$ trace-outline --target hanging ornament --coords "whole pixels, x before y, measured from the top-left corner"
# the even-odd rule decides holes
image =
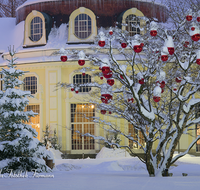
[[[134,99],[132,98],[128,98],[128,102],[131,103],[135,102],[134,101]]]
[[[168,53],[171,55],[173,55],[175,50],[174,49],[174,45],[173,38],[171,36],[167,36],[167,39],[165,41],[165,45],[163,46],[167,47]],[[165,49],[164,50],[165,52]]]
[[[186,41],[185,40],[184,47],[188,47],[189,43],[190,42]]]
[[[134,52],[139,53],[142,51],[142,47],[138,41],[137,40],[133,40],[132,43]]]
[[[101,101],[106,104],[108,104],[111,99],[112,101],[112,95],[108,94],[101,94]]]
[[[124,79],[123,75],[120,75],[120,78],[123,79]]]
[[[141,43],[140,46],[143,47],[144,45],[144,43]]]
[[[100,79],[103,80],[103,76],[101,76]]]
[[[107,84],[110,84],[108,85],[113,86],[115,81],[113,80],[115,79],[110,78],[108,79],[107,80]]]
[[[103,76],[107,79],[112,77],[112,71],[106,75]]]
[[[175,79],[177,83],[179,83],[183,80],[182,79],[181,77],[176,77],[176,79]]]
[[[99,33],[100,41],[99,40],[98,44],[100,47],[104,47],[105,45],[105,36],[104,32],[100,31]]]
[[[121,47],[124,48],[128,47],[127,46],[127,44],[125,43],[121,43]]]
[[[165,81],[160,81],[162,82],[157,81],[156,83],[160,85],[157,85],[161,87],[159,88],[164,88],[165,86]]]
[[[197,17],[197,22],[200,22],[200,17]]]
[[[156,22],[152,21],[150,24],[150,35],[154,37],[157,35],[158,24]]]
[[[168,52],[169,54],[168,49],[165,45],[162,49],[161,54],[161,60],[165,62],[166,61],[168,60]]]
[[[85,73],[82,73],[82,76],[85,76]]]
[[[111,28],[109,31],[110,36],[111,35],[113,35],[113,32]]]
[[[106,114],[106,110],[101,110],[101,114]]]
[[[78,92],[78,88],[75,88],[75,93],[78,94],[79,90]]]
[[[109,110],[109,114],[112,114],[111,110],[110,112]]]
[[[199,27],[194,23],[192,23],[192,26],[190,31],[189,32],[190,35],[192,40],[194,41],[198,41],[200,38],[200,34]],[[195,30],[192,30],[193,29]]]
[[[191,21],[192,19],[192,15],[187,15],[186,18],[187,21]]]
[[[164,88],[163,87],[161,93],[165,92],[164,91]]]
[[[106,58],[105,57],[102,61],[101,66],[101,68],[103,75],[106,75],[111,72],[110,67],[110,63],[108,59]]]
[[[139,84],[143,85],[144,83],[144,78],[142,78],[138,80]]]
[[[62,62],[66,62],[67,60],[67,56],[66,55],[62,55],[60,58],[60,59]]]
[[[79,58],[78,64],[81,66],[83,66],[85,63],[85,53],[82,51],[81,50],[78,54]]]
[[[74,88],[72,86],[71,91],[74,91]]]
[[[200,50],[197,51],[197,57],[196,62],[199,66],[200,64]]]
[[[153,99],[155,102],[159,102],[161,98],[162,89],[158,86],[156,86],[153,92],[154,96],[153,95]]]

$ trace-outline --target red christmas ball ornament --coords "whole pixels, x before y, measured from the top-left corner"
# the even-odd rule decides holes
[[[105,78],[107,79],[112,77],[112,71],[109,73],[104,75]]]
[[[101,114],[106,114],[106,110],[101,110]]]
[[[161,93],[165,92],[164,91],[164,88],[163,87]]]
[[[198,41],[200,38],[200,34],[196,34],[192,36],[191,35],[191,39],[194,41]]]
[[[79,91],[77,90],[75,90],[75,92],[77,95]]]
[[[144,43],[141,43],[140,46],[143,47],[144,45]]]
[[[124,48],[128,47],[127,46],[127,44],[125,43],[121,43],[121,47]]]
[[[78,63],[81,67],[82,66],[85,64],[85,60],[79,60]]]
[[[160,82],[158,81],[155,83],[159,84],[160,88],[164,88],[165,86],[165,81]]]
[[[108,66],[103,66],[102,69],[102,73],[105,75],[109,73],[110,73],[110,67]]]
[[[111,29],[109,32],[110,35],[113,35],[113,31]]]
[[[170,55],[173,55],[175,50],[174,51],[174,47],[168,47],[168,51]]]
[[[102,70],[101,66],[100,68],[99,66],[99,70]]]
[[[129,103],[133,103],[134,101],[134,99],[133,98],[129,98],[128,101]]]
[[[200,22],[200,17],[197,17],[197,21]]]
[[[85,73],[82,73],[82,76],[85,76]]]
[[[163,61],[167,61],[168,59],[168,55],[161,55],[161,60]]]
[[[99,41],[98,44],[100,47],[104,47],[105,45],[105,41]]]
[[[123,79],[124,79],[123,75],[120,75],[120,78]]]
[[[177,91],[177,88],[172,89],[175,91]]]
[[[140,53],[142,50],[142,46],[140,45],[135,45],[134,48],[133,48],[136,53]]]
[[[185,40],[184,47],[188,47],[189,43],[190,42],[186,41]]]
[[[155,102],[159,102],[161,98],[158,96],[153,96],[154,103]]]
[[[151,36],[156,36],[157,35],[157,31],[155,30],[151,30],[150,33]]]
[[[195,27],[191,27],[191,30],[194,31],[195,29]]]
[[[109,114],[112,114],[111,110],[110,112],[109,110]]]
[[[103,77],[101,75],[100,79],[103,80]]]
[[[115,81],[113,80],[115,79],[109,79],[107,80],[107,84],[109,84],[111,86],[113,86]]]
[[[199,66],[200,64],[200,59],[196,59],[196,62]]]
[[[71,88],[71,91],[74,91],[74,88]]]
[[[175,79],[177,83],[180,83],[182,81],[181,77],[176,77],[176,79]]]
[[[60,59],[62,62],[66,62],[67,60],[67,56],[61,56]]]
[[[108,101],[111,100],[112,100],[112,95],[108,94],[102,94],[101,97],[101,101],[106,104],[108,104]]]
[[[140,85],[144,84],[144,78],[142,78],[138,80],[139,84],[142,84]]]
[[[186,18],[187,21],[191,21],[192,19],[192,15],[187,15]]]

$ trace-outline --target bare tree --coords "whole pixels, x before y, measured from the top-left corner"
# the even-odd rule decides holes
[[[27,0],[0,0],[0,17],[15,17],[16,15],[15,10],[16,12],[17,7],[24,3]]]

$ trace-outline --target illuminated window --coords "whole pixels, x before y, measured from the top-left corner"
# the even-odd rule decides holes
[[[30,35],[30,39],[35,42],[40,40],[43,34],[43,28],[42,30],[43,24],[42,19],[39,17],[34,17],[31,22]]]
[[[31,117],[28,123],[27,124],[31,125],[33,129],[34,128],[38,134],[37,138],[40,140],[40,109],[39,105],[28,105],[25,110],[26,111],[31,111],[31,109],[34,113],[38,113],[39,114],[34,116],[36,117]]]
[[[126,25],[126,30],[129,32],[130,36],[134,36],[136,34],[140,34],[140,29],[136,27],[137,25],[140,26],[140,22],[139,20],[135,15],[131,14],[126,17],[126,21],[127,27]]]
[[[75,74],[77,75],[73,76],[73,84],[82,84],[91,83],[91,76],[87,74],[84,75],[84,76],[81,74]],[[80,87],[79,92],[89,92],[91,89],[91,87]]]
[[[94,125],[94,124],[91,119],[88,118],[90,117],[94,117],[95,115],[95,106],[92,104],[83,104],[79,103],[81,104],[71,104],[71,127],[72,131],[71,132],[72,146],[72,150],[94,150],[95,148],[95,142],[93,138],[91,137],[82,137],[81,133],[82,134],[89,133],[93,135],[95,134]],[[77,131],[81,132],[79,133],[75,132]]]
[[[145,142],[142,134],[141,131],[140,132],[137,128],[136,130],[129,122],[128,126],[128,130],[130,135],[131,135],[136,142],[132,141],[133,140],[129,140],[129,146],[131,149],[136,148],[140,148],[140,146],[139,147],[138,143],[136,143],[139,142],[139,144],[143,146],[145,145]]]
[[[79,14],[75,19],[74,24],[75,30],[75,34],[78,38],[83,39],[84,39],[90,36],[92,31],[92,27],[91,20],[90,16],[89,16],[86,14]]]
[[[31,76],[29,77],[25,77],[23,81],[24,83],[24,91],[30,91],[32,95],[33,94],[36,94],[37,92],[37,78],[35,76]]]

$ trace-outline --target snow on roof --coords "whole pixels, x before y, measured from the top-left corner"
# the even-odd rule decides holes
[[[21,8],[25,6],[37,3],[46,2],[50,1],[48,2],[55,1],[63,1],[61,0],[27,0],[27,1],[23,3],[23,4],[16,9],[16,11]],[[156,4],[163,5],[164,6],[163,2],[165,1],[163,0],[137,0],[135,1],[148,2],[152,2]],[[99,1],[100,2],[104,0],[95,0],[93,1],[98,2]],[[121,0],[114,0],[117,1],[123,1]],[[68,0],[64,0],[66,1]],[[136,0],[132,0],[134,1]]]

